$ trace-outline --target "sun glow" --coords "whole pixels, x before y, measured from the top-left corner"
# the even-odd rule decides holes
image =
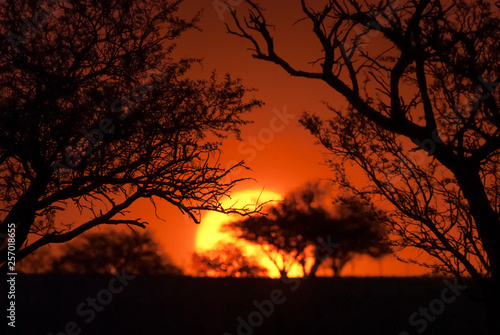
[[[203,218],[196,232],[195,245],[196,252],[202,252],[214,248],[218,242],[233,243],[241,247],[246,255],[255,257],[259,264],[269,270],[269,276],[274,278],[279,277],[279,272],[268,256],[264,254],[259,246],[253,245],[242,240],[238,240],[229,233],[220,231],[223,224],[243,218],[237,215],[231,215],[215,212],[208,212]],[[261,204],[268,201],[270,205],[276,201],[282,200],[282,195],[275,192],[257,189],[247,190],[234,193],[231,198],[222,202],[225,207],[234,205],[235,207],[249,205],[249,210],[256,204]],[[302,276],[302,271],[298,265],[294,265],[289,273],[289,276]],[[272,257],[277,255],[271,255]]]

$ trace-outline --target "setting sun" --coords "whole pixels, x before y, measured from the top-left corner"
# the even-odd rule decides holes
[[[203,218],[196,232],[195,246],[196,252],[202,252],[215,248],[218,242],[237,244],[243,250],[246,255],[255,257],[259,264],[269,270],[269,276],[274,278],[279,277],[279,273],[276,267],[264,253],[258,247],[242,240],[238,240],[229,233],[219,231],[225,223],[240,219],[238,215],[228,215],[216,212],[209,212]],[[276,192],[257,189],[251,189],[234,193],[231,198],[223,202],[226,207],[235,204],[239,206],[250,205],[250,207],[267,202],[270,204],[283,199],[282,195]],[[301,276],[302,273],[298,266],[293,266],[289,274],[291,276]]]
[[[224,233],[220,231],[221,226],[228,222],[239,219],[240,217],[236,215],[228,215],[216,212],[208,212],[203,218],[196,232],[195,246],[196,252],[208,250],[215,247],[218,242],[234,242],[237,240],[228,233]],[[256,207],[254,206],[260,204],[267,202],[271,202],[270,203],[281,200],[283,198],[281,194],[275,192],[257,189],[247,190],[234,193],[230,198],[222,202],[223,206],[228,207],[232,205],[241,206],[247,205],[250,210]]]
[[[358,335],[467,334],[500,335],[500,9],[500,0],[267,0],[82,0],[52,1],[0,0],[0,269],[2,273],[2,335],[23,334],[139,334],[164,335],[341,334]]]

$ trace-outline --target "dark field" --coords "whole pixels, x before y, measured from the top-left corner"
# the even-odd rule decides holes
[[[123,289],[119,281],[113,280],[113,288],[117,293],[110,293],[108,286],[113,277],[97,276],[19,276],[16,283],[16,334],[44,335],[83,334],[97,335],[156,334],[200,335],[271,334],[275,335],[316,334],[338,334],[397,335],[404,330],[411,334],[441,334],[483,334],[485,318],[482,306],[475,297],[474,289],[469,288],[452,302],[444,304],[444,309],[428,323],[422,316],[415,317],[413,326],[409,322],[409,316],[418,311],[421,306],[427,308],[434,299],[440,300],[442,292],[447,286],[442,279],[402,278],[331,278],[291,279],[286,283],[278,279],[241,279],[227,278],[219,279],[180,277],[138,277],[131,279]],[[93,308],[88,302],[87,297],[94,298],[98,297],[108,305],[103,306],[97,301]],[[262,316],[253,301],[258,301],[267,316]],[[251,324],[237,328],[240,321],[238,316]],[[448,290],[448,300],[454,295]],[[435,308],[439,309],[440,303],[434,303]]]

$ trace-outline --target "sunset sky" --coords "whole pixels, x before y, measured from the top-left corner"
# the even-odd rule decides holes
[[[324,165],[324,153],[321,147],[315,144],[315,139],[297,122],[302,111],[312,111],[326,117],[329,112],[322,101],[327,101],[336,106],[345,106],[347,102],[322,82],[292,77],[274,65],[252,58],[246,41],[226,33],[225,23],[232,24],[229,12],[216,11],[213,0],[186,0],[181,7],[180,16],[189,17],[203,9],[200,25],[201,31],[188,31],[177,42],[176,56],[203,58],[203,66],[195,66],[191,72],[192,77],[207,78],[214,69],[221,77],[226,73],[242,79],[245,86],[258,89],[253,96],[265,102],[265,106],[247,116],[254,122],[242,128],[243,143],[232,137],[227,139],[223,149],[222,161],[224,165],[243,160],[252,170],[238,175],[257,179],[240,184],[235,190],[263,189],[284,195],[308,181],[331,177],[328,167]],[[306,22],[294,24],[301,16],[298,1],[291,1],[289,7],[284,7],[282,1],[266,1],[265,8],[268,12],[270,23],[276,23],[277,50],[290,57],[291,64],[306,67],[320,48],[310,33],[311,29]],[[198,226],[181,215],[177,208],[162,207],[158,213],[167,223],[156,218],[149,202],[144,201],[135,204],[132,210],[136,210],[141,218],[151,222],[151,228],[174,261],[189,272],[192,254],[195,250],[195,238]],[[346,267],[343,275],[418,275],[423,271],[402,263],[388,256],[382,263],[364,259]],[[245,8],[242,3],[235,9],[244,12]]]

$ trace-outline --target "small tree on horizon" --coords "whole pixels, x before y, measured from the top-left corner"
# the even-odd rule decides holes
[[[52,272],[52,266],[54,261],[57,257],[57,254],[53,247],[48,245],[38,249],[20,261],[15,263],[15,268],[16,272],[30,274],[44,274]]]
[[[260,265],[253,257],[244,255],[242,249],[231,243],[223,243],[219,242],[214,248],[203,252],[194,253],[192,258],[193,266],[196,271],[198,276],[206,277],[245,277],[250,278],[263,277],[267,276],[268,270]]]
[[[112,231],[110,232],[90,232],[61,247],[61,256],[53,258],[50,272],[55,273],[96,274],[112,274],[124,270],[127,274],[138,275],[158,275],[162,274],[183,275],[182,269],[175,265],[149,231],[132,232],[124,231]]]
[[[286,277],[291,268],[295,264],[301,264],[304,276],[315,276],[317,270],[327,258],[335,276],[340,276],[343,267],[356,255],[365,254],[375,258],[380,257],[390,252],[387,242],[384,212],[376,209],[368,203],[361,200],[347,197],[334,205],[331,185],[323,183],[316,182],[307,184],[298,190],[287,195],[284,200],[276,205],[265,208],[265,215],[256,215],[226,224],[222,230],[232,233],[236,237],[260,247],[278,269],[282,277]],[[326,248],[325,244],[327,240],[336,244],[335,248]]]

